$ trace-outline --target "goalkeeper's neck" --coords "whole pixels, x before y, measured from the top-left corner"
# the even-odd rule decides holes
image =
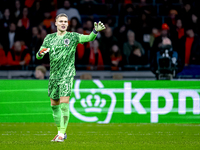
[[[68,31],[63,31],[57,30],[57,35],[59,36],[66,35],[64,34]]]

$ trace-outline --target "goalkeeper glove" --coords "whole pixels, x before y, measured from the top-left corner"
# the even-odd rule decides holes
[[[42,57],[48,52],[49,52],[50,48],[45,48],[41,49],[38,53],[39,56]]]
[[[105,28],[104,24],[103,23],[102,24],[100,20],[99,23],[94,22],[95,31],[99,32],[100,31],[104,30]]]

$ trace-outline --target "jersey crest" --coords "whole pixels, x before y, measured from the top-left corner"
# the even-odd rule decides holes
[[[67,48],[69,46],[70,40],[68,39],[64,39],[64,43],[66,46]]]

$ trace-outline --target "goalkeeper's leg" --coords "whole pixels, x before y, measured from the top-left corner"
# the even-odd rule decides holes
[[[59,88],[57,80],[49,80],[48,91],[48,96],[50,97],[52,110],[53,110],[53,117],[56,124],[57,125],[58,133],[51,141],[55,141],[55,140],[58,136],[60,133],[60,129],[61,113],[60,105],[59,94]]]
[[[59,86],[57,80],[52,80],[54,79],[50,80],[49,79],[48,90],[48,96],[50,97],[52,110],[53,110],[53,117],[55,122],[57,126],[58,132],[59,134],[60,128],[60,122],[61,116],[61,112],[59,104],[60,104],[59,97]]]
[[[58,133],[59,135],[60,129],[60,125],[61,115],[61,111],[59,103],[60,103],[59,99],[55,100],[51,98],[50,97],[51,101],[51,105],[53,112],[53,117],[56,124],[57,125]]]
[[[60,84],[59,89],[60,101],[61,115],[60,130],[60,134],[58,138],[58,141],[63,141],[64,137],[64,135],[66,131],[68,124],[70,115],[69,106],[69,101],[71,94],[71,90],[73,83],[73,77],[71,78],[65,79],[60,81],[59,86]]]
[[[60,106],[61,112],[60,127],[60,133],[57,135],[56,135],[55,139],[51,140],[54,141],[59,142],[63,142],[66,137],[67,137],[66,132],[65,134],[68,125],[69,119],[69,96],[67,97],[60,97]]]
[[[60,130],[60,134],[63,139],[64,137],[64,135],[66,131],[68,125],[70,113],[69,108],[69,99],[70,97],[68,96],[66,97],[60,97],[60,101],[61,113]]]
[[[61,102],[59,100],[55,100],[51,99],[51,105],[53,112],[53,117],[56,124],[57,125],[58,133],[51,141],[53,142],[56,141],[56,140],[61,133],[60,134],[60,129],[61,115],[61,109],[59,103]],[[64,134],[64,139],[68,138],[67,137],[67,135],[65,132]]]

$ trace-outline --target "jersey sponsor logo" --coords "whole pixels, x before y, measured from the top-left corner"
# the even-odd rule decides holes
[[[67,48],[69,46],[70,40],[68,39],[64,39],[64,43],[66,46]]]

